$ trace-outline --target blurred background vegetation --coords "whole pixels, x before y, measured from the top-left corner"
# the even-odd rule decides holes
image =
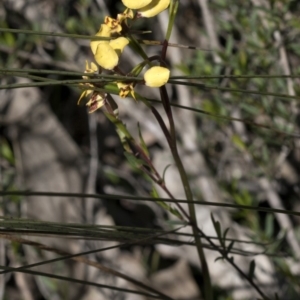
[[[242,251],[236,241],[234,251],[247,258],[243,266],[248,273],[250,261],[267,261],[268,268],[259,265],[261,274],[265,274],[268,280],[257,277],[258,283],[272,299],[295,299],[300,298],[300,230],[299,215],[273,213],[271,209],[283,209],[295,212],[300,212],[300,192],[299,107],[300,91],[298,87],[300,72],[300,1],[280,0],[251,0],[247,1],[221,0],[181,0],[172,42],[200,48],[198,50],[180,49],[180,58],[170,51],[168,58],[174,75],[201,76],[202,87],[190,87],[187,95],[190,106],[199,109],[200,113],[193,113],[193,129],[196,133],[196,148],[204,159],[205,170],[191,161],[184,164],[190,173],[195,199],[251,206],[258,208],[253,210],[239,209],[226,210],[231,230],[242,227],[243,235],[233,235],[232,239],[253,241],[261,248]],[[0,190],[5,191],[30,190],[98,193],[148,196],[152,185],[138,172],[129,167],[114,128],[101,112],[88,116],[85,107],[75,105],[81,91],[74,87],[58,85],[33,88],[39,95],[31,108],[20,108],[27,99],[13,90],[0,89]],[[64,234],[71,240],[75,236],[80,238],[64,251],[77,253],[106,246],[109,240],[133,243],[110,255],[96,254],[90,258],[113,267],[141,280],[176,299],[202,299],[203,281],[198,263],[183,252],[160,248],[156,239],[134,246],[133,239],[140,235],[146,237],[145,232],[133,231],[148,228],[152,234],[161,229],[171,230],[173,225],[167,213],[152,203],[122,199],[111,200],[104,197],[93,202],[78,197],[75,211],[70,219],[63,216],[57,220],[48,212],[33,212],[36,202],[26,202],[26,196],[1,196],[1,215],[9,219],[3,218],[1,250],[1,266],[17,267],[34,262],[38,259],[26,250],[23,241],[6,239],[5,234],[41,241],[46,236],[59,235],[53,226],[42,232],[41,224],[28,228],[28,232],[22,234],[24,222],[9,223],[10,218],[29,218],[55,222],[65,229],[67,222],[76,223],[79,227]],[[94,0],[64,0],[42,1],[4,0],[0,12],[0,27],[88,35],[94,35],[106,15],[116,16],[123,8],[121,1]],[[92,60],[88,40],[61,38],[0,32],[0,67],[73,71],[84,71],[85,59]],[[71,271],[66,276],[75,275],[86,281],[85,289],[80,284],[75,293],[69,292],[73,283],[67,283],[21,273],[7,273],[1,277],[1,299],[147,299],[147,297],[96,288],[97,292],[88,288],[88,281],[104,280],[90,270],[84,271],[68,264]],[[38,179],[44,182],[37,188],[29,182],[38,181],[29,171],[31,167],[29,157],[35,153],[25,143],[43,135],[43,126],[38,123],[53,118],[56,129],[68,137],[57,141],[61,147],[69,142],[78,167],[76,187],[62,189],[54,184],[47,185],[48,177]],[[141,123],[144,138],[154,160],[163,170],[167,165],[162,155],[167,147],[160,138],[159,126],[151,130],[153,119],[140,105],[133,106],[130,100],[118,100],[120,113],[128,128],[137,134],[137,122]],[[216,299],[253,299],[257,296],[246,283],[242,283],[229,273],[226,283],[220,279],[226,272],[218,274],[217,270],[221,261],[214,262],[216,253],[210,264]],[[164,16],[155,20],[140,20],[136,29],[153,31],[142,38],[159,40],[163,38]],[[116,237],[107,236],[97,227],[97,245],[89,235],[96,228],[90,227],[82,234],[80,224],[96,224],[126,231]],[[189,155],[184,145],[184,139],[189,137],[182,110],[174,109],[178,117],[176,121],[183,155]],[[218,197],[212,189],[210,199],[205,196],[196,179],[206,177],[218,188]],[[125,51],[121,66],[128,71],[136,64],[137,59]],[[63,161],[60,150],[51,144],[54,155],[45,158],[46,164]],[[167,86],[174,103],[186,103],[174,86]],[[40,102],[48,108],[31,123],[30,115]],[[1,74],[1,85],[19,83],[15,77]],[[172,245],[172,240],[178,239],[183,243],[194,242],[190,236],[183,240],[175,234],[163,243]],[[49,74],[48,79],[63,80],[74,78],[67,75]],[[53,179],[66,168],[63,163],[49,175]],[[38,140],[37,145],[52,143],[52,135],[47,133],[44,140]],[[59,248],[63,239],[57,236],[58,242],[46,242]],[[155,47],[147,47],[150,52],[156,54],[160,50]],[[118,287],[120,283],[112,279],[107,284]],[[50,270],[58,275],[62,264]],[[35,253],[42,260],[51,258],[39,253]],[[151,99],[158,96],[145,91]],[[43,146],[37,149],[39,156],[44,150]],[[225,209],[212,212],[222,215]],[[175,192],[176,197],[182,198],[180,192]],[[55,207],[51,214],[59,214]],[[175,189],[178,183],[169,186]]]

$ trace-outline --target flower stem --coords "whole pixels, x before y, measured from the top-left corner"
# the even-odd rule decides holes
[[[169,120],[170,128],[170,141],[169,145],[175,162],[179,172],[187,200],[192,201],[193,197],[189,182],[188,177],[179,154],[178,151],[176,137],[176,130],[172,112],[168,95],[165,86],[161,86],[160,90],[162,102]],[[199,236],[196,216],[194,204],[189,202],[188,204],[189,214],[190,219],[195,240],[196,246],[202,269],[204,281],[204,294],[206,300],[213,300],[213,295],[210,277],[209,271],[204,252],[201,240]]]

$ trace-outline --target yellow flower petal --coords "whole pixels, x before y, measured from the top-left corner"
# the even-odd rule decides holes
[[[129,41],[124,37],[120,37],[115,39],[114,39],[109,42],[109,44],[117,53],[119,55],[122,53],[126,45],[128,45]]]
[[[100,36],[105,37],[110,37],[111,35],[111,29],[108,25],[104,24],[101,24],[99,31],[96,33]]]
[[[122,0],[123,4],[127,7],[131,9],[139,9],[143,7],[144,7],[150,3],[151,3],[152,0]]]
[[[104,37],[110,37],[111,35],[111,29],[108,25],[104,24],[102,24],[99,30],[95,36]],[[103,43],[107,43],[110,41],[100,40],[93,40],[90,42],[90,46],[93,53],[95,55],[97,49],[99,44]]]
[[[152,0],[150,4],[145,7],[141,8],[138,12],[138,16],[148,18],[156,16],[158,14],[164,10],[169,6],[170,2],[170,0]]]
[[[149,69],[149,70],[145,72],[144,77],[145,82],[147,86],[152,87],[160,87],[166,84],[168,80],[170,75],[170,71],[167,68],[156,66]]]
[[[103,68],[109,70],[111,70],[118,65],[119,58],[116,52],[113,48],[109,43],[102,43],[98,45],[95,55],[95,59],[98,64]]]

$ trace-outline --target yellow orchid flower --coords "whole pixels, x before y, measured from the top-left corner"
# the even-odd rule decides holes
[[[144,76],[145,84],[150,87],[160,87],[166,84],[168,81],[170,74],[170,70],[169,70],[166,68],[158,66],[156,66],[149,69],[149,70],[145,72]]]
[[[133,83],[127,83],[117,82],[117,85],[119,89],[119,95],[121,98],[125,98],[130,93],[132,97],[136,100],[135,94],[134,91]]]

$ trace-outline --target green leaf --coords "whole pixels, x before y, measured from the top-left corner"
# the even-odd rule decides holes
[[[218,237],[221,244],[223,243],[221,231],[221,226],[219,221],[215,221],[215,220],[212,213],[211,214],[211,219],[213,224]]]
[[[145,162],[140,159],[136,158],[133,154],[126,152],[124,152],[125,157],[126,157],[128,162],[133,169],[140,169],[140,168],[144,163]]]
[[[233,241],[231,241],[231,242],[227,248],[226,250],[227,254],[228,255],[232,249],[233,246],[235,242]]]
[[[223,234],[223,238],[225,241],[226,237],[226,236],[228,232],[230,229],[231,228],[226,228]]]
[[[78,24],[80,26],[78,23],[78,22],[77,18],[73,17],[71,17],[67,19],[65,23],[65,28],[70,32],[75,33],[78,28]]]
[[[179,0],[171,0],[170,6],[169,9],[169,19],[167,31],[165,39],[168,41],[169,41],[171,35],[172,29],[174,25],[175,18],[178,10],[179,4]]]
[[[7,45],[12,47],[13,46],[14,46],[16,42],[13,34],[9,33],[5,33],[4,36],[4,40]]]
[[[112,96],[108,95],[106,96],[106,100],[109,104],[114,113],[115,116],[118,117],[118,107],[117,103],[114,100]]]
[[[241,151],[245,151],[247,148],[246,144],[245,144],[239,136],[234,134],[235,135],[232,135],[231,139],[234,145]]]
[[[137,124],[138,128],[140,141],[140,145],[141,147],[148,157],[150,157],[150,155],[146,144],[143,138],[141,131],[140,125],[139,123]]]
[[[156,203],[161,206],[164,210],[168,211],[175,216],[182,220],[184,220],[183,216],[181,214],[177,209],[172,207],[168,204],[165,202],[161,200],[156,200]],[[151,196],[154,198],[159,199],[159,195],[154,185],[152,187]]]
[[[269,213],[268,213],[266,217],[265,224],[265,233],[267,237],[271,238],[273,236],[274,232],[274,215]]]
[[[3,139],[0,139],[0,156],[4,158],[6,160],[11,164],[14,164],[14,156],[12,151],[7,141]]]
[[[247,54],[244,50],[241,50],[239,53],[239,62],[242,69],[246,69],[248,59]]]
[[[225,258],[221,256],[219,257],[218,257],[213,261],[216,262],[219,260],[223,260]]]
[[[168,164],[164,169],[163,174],[162,178],[163,176],[163,180],[165,183],[165,176],[167,169],[172,165],[170,164]]]

